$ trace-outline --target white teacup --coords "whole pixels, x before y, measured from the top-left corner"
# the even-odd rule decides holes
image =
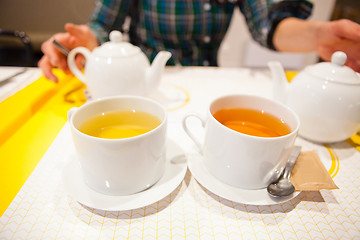
[[[165,169],[166,147],[167,116],[165,108],[156,101],[142,97],[132,96],[115,96],[111,97],[102,98],[89,102],[78,108],[73,108],[69,110],[68,117],[75,147],[81,167],[84,180],[89,187],[98,192],[109,195],[127,195],[139,192],[150,187],[158,181],[162,176]],[[136,136],[124,138],[111,139],[96,137],[85,134],[78,129],[86,120],[104,112],[117,111],[128,111],[140,111],[148,113],[156,117],[160,120],[161,124],[148,132]]]
[[[232,95],[222,97],[213,101],[207,111],[207,115],[205,119],[195,113],[190,113],[185,116],[183,120],[183,127],[185,131],[198,147],[202,153],[204,158],[204,164],[210,173],[218,179],[226,184],[243,189],[259,189],[264,188],[279,177],[293,148],[300,124],[297,114],[287,106],[276,101],[256,96],[246,95]],[[289,127],[290,133],[282,136],[274,137],[261,137],[249,135],[233,130],[227,127],[214,118],[213,114],[220,109],[242,108],[263,111],[276,117],[284,121]],[[202,145],[196,135],[195,129],[190,127],[187,118],[194,117],[199,119],[205,129],[205,137]]]

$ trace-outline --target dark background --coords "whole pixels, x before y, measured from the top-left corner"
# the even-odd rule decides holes
[[[41,49],[41,43],[50,37],[55,33],[64,31],[63,27],[66,22],[70,22],[79,24],[87,22],[94,7],[94,0],[64,0],[60,1],[40,0],[0,0],[0,66],[29,66],[36,67],[38,60],[42,57]],[[337,19],[346,18],[354,21],[360,23],[360,0],[337,0],[334,9],[331,19]],[[14,34],[18,34],[25,33],[29,43],[24,43],[24,38],[16,37],[12,35],[13,31],[19,31]]]

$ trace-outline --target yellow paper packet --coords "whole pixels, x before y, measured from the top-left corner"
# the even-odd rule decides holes
[[[326,169],[321,161],[315,151],[304,151],[306,152],[301,152],[292,171],[290,179],[293,184],[294,184],[296,191],[317,191],[323,189],[338,189],[337,185],[336,185]]]

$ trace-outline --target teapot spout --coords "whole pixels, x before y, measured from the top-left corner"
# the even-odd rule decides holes
[[[147,70],[146,74],[147,86],[147,93],[149,94],[155,91],[158,87],[160,85],[161,79],[162,74],[165,67],[166,63],[171,56],[171,53],[167,51],[160,51],[156,56],[152,63],[151,67]]]
[[[281,63],[277,61],[271,61],[267,63],[269,67],[272,75],[273,85],[273,98],[283,103],[286,103],[287,99],[287,92],[289,85],[284,69]]]

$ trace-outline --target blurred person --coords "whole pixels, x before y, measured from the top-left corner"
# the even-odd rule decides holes
[[[124,32],[124,23],[126,18],[130,17],[130,26],[128,31],[129,41],[140,48],[148,57],[150,62],[161,49],[173,53],[168,65],[180,64],[184,66],[217,66],[217,58],[218,50],[228,28],[235,7],[239,7],[245,18],[249,30],[253,39],[263,46],[276,51],[302,53],[316,51],[323,60],[330,61],[332,53],[339,50],[343,51],[349,56],[346,64],[356,71],[360,71],[360,25],[349,20],[325,21],[311,21],[306,19],[311,15],[313,4],[306,0],[290,1],[260,0],[173,0],[97,0],[94,11],[87,25],[76,25],[69,23],[65,25],[65,32],[56,34],[42,44],[42,50],[44,55],[38,64],[45,76],[52,81],[57,82],[57,78],[52,71],[52,67],[57,67],[69,74],[66,57],[52,45],[53,38],[70,50],[81,45],[91,50],[108,40],[109,33],[113,30]]]

